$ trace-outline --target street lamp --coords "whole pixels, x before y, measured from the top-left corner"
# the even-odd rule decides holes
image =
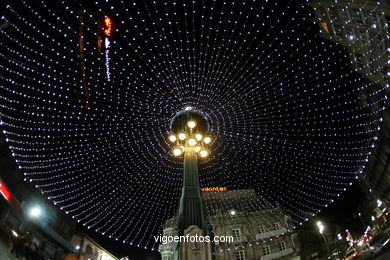
[[[319,230],[319,231],[323,238],[325,242],[325,244],[327,248],[328,253],[329,255],[330,251],[325,237],[323,233],[324,229],[324,226],[321,221],[319,221],[317,222],[317,226]]]
[[[177,157],[181,156],[186,152],[190,153],[194,151],[199,157],[204,158],[208,157],[210,154],[210,150],[205,146],[210,144],[212,140],[210,136],[203,136],[206,134],[201,127],[204,122],[198,122],[194,119],[191,118],[191,112],[186,113],[190,115],[186,123],[177,129],[172,130],[178,130],[178,132],[171,133],[168,138],[170,142],[175,144],[172,150],[173,155]],[[201,129],[197,129],[199,125]]]
[[[208,134],[208,123],[204,115],[194,110],[194,108],[187,106],[172,119],[171,126],[171,132],[168,138],[172,146],[172,155],[183,160],[183,183],[178,214],[176,231],[179,236],[186,235],[189,227],[198,228],[203,235],[208,236],[212,236],[212,232],[206,218],[204,204],[199,183],[198,160],[207,158],[211,153],[207,146],[212,142],[211,138]],[[184,259],[184,252],[189,249],[186,243],[177,242],[178,244],[174,246],[173,259]],[[207,245],[207,250],[210,254],[212,250],[211,245]],[[205,251],[200,256],[203,260],[207,256]]]
[[[38,218],[41,214],[41,210],[38,206],[34,206],[36,207],[31,208],[29,212],[29,215],[34,218]]]

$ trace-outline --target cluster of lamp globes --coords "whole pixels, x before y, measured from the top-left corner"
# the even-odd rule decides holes
[[[211,142],[211,138],[208,136],[204,136],[200,133],[192,134],[192,129],[196,127],[196,122],[192,120],[187,122],[187,126],[191,129],[190,133],[180,132],[177,136],[174,134],[169,135],[169,141],[177,144],[172,150],[173,155],[177,157],[181,156],[187,149],[193,148],[194,150],[200,157],[205,158],[210,154],[210,151],[204,147],[205,144],[209,144]]]

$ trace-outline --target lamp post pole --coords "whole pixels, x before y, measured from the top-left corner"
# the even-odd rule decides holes
[[[330,252],[328,244],[326,239],[323,233],[324,229],[324,227],[322,223],[320,222],[322,221],[318,221],[317,224],[317,225],[319,229],[319,231],[323,238],[327,249],[328,254],[329,256]]]
[[[208,132],[208,125],[206,120],[200,113],[186,109],[175,116],[172,121],[172,132],[168,139],[173,144],[172,153],[175,157],[183,158],[183,184],[180,201],[177,225],[177,236],[185,236],[197,234],[213,237],[206,219],[205,209],[199,183],[198,162],[198,158],[207,158],[211,152],[206,146],[211,142],[211,138],[207,136]],[[185,240],[185,243],[181,243],[174,244],[174,259],[188,259],[190,255],[194,255],[196,259],[211,259],[211,246],[204,243],[197,243],[201,247],[194,252]]]

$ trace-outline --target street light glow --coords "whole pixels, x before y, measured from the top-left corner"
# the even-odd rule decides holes
[[[320,222],[322,221],[318,221],[317,223],[318,229],[319,227],[319,232],[322,234],[324,230],[324,225]]]
[[[205,137],[204,139],[204,143],[209,144],[211,142],[211,138],[209,137]]]
[[[203,140],[202,139],[202,135],[198,133],[198,134],[195,135],[195,138],[199,141]]]
[[[195,146],[196,144],[197,143],[195,139],[192,138],[188,140],[188,144],[191,146]]]
[[[200,156],[204,158],[205,157],[207,157],[209,153],[208,152],[207,150],[201,150],[200,152]]]
[[[40,216],[41,212],[41,209],[39,207],[35,207],[31,209],[29,213],[31,217],[36,217]]]
[[[182,153],[182,149],[177,147],[178,148],[174,148],[173,150],[173,154],[176,156],[180,156]]]
[[[171,142],[175,142],[177,138],[176,137],[175,135],[171,135],[170,134],[169,139]]]
[[[196,154],[197,152],[198,154],[201,149],[201,147],[200,146],[196,146],[194,150],[195,150]]]
[[[196,126],[196,122],[192,120],[188,122],[187,125],[188,127],[192,129],[193,128]]]
[[[185,140],[186,138],[186,134],[182,133],[181,132],[178,136],[179,139],[181,140]]]

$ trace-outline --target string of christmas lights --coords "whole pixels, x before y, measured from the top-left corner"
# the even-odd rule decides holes
[[[20,1],[7,5],[0,25],[0,105],[1,125],[10,149],[26,180],[32,183],[65,212],[88,228],[124,243],[153,250],[159,249],[153,237],[161,233],[164,221],[176,215],[182,183],[182,161],[171,156],[168,138],[172,118],[189,105],[207,117],[213,139],[210,157],[199,162],[201,187],[226,187],[230,190],[253,190],[271,204],[278,203],[292,219],[293,226],[300,225],[332,203],[362,171],[374,146],[381,121],[381,113],[387,100],[384,90],[349,68],[348,56],[342,48],[318,37],[318,27],[311,21],[312,13],[303,1],[116,1],[83,2],[63,0],[58,1]],[[264,202],[250,204],[254,211],[264,209]],[[362,100],[361,92],[369,96],[369,102]],[[221,203],[228,208],[229,200],[221,198]]]

